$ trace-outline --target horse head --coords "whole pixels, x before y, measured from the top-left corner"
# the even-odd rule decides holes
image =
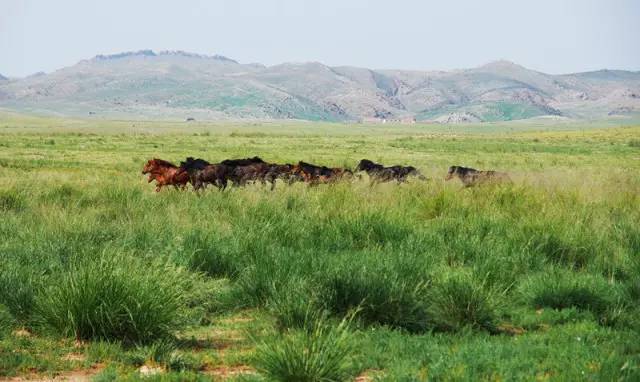
[[[143,175],[152,172],[156,167],[157,169],[157,163],[156,159],[151,159],[147,161],[147,163],[143,166],[142,173]]]

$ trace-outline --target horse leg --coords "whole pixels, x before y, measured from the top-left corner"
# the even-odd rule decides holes
[[[203,184],[201,180],[197,179],[196,178],[194,185],[193,183],[194,191],[198,192],[203,188]]]

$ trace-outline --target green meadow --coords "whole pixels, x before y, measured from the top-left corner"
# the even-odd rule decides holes
[[[195,381],[221,380],[274,381],[638,381],[640,376],[640,126],[608,122],[579,123],[556,121],[520,122],[473,125],[375,125],[290,122],[175,122],[82,120],[0,113],[0,378],[37,379]],[[370,186],[367,177],[330,185],[278,184],[274,192],[260,185],[202,193],[167,189],[157,194],[140,171],[145,161],[156,156],[176,163],[189,155],[215,161],[256,155],[269,162],[292,163],[301,160],[324,165],[354,167],[360,159],[415,166],[429,179]],[[507,171],[514,183],[464,189],[458,180],[443,181],[450,165]]]

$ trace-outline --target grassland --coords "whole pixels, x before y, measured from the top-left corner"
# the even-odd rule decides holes
[[[23,377],[77,376],[101,380],[139,380],[141,366],[164,371],[145,380],[205,380],[216,379],[314,381],[325,380],[638,380],[640,373],[640,126],[513,123],[462,127],[424,126],[377,126],[297,123],[207,123],[69,120],[0,113],[0,378]],[[430,179],[401,185],[385,184],[370,187],[366,180],[314,187],[280,185],[272,193],[258,185],[223,192],[211,191],[200,197],[191,192],[168,191],[156,194],[140,173],[143,162],[152,156],[177,161],[189,155],[215,160],[256,155],[273,162],[309,161],[335,166],[354,166],[359,159],[415,165]],[[443,182],[447,167],[454,164],[511,172],[515,184],[462,190],[457,182]]]

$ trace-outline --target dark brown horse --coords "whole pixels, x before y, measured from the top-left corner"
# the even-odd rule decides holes
[[[507,173],[494,171],[481,171],[471,168],[459,166],[451,166],[448,171],[447,175],[445,178],[447,181],[456,177],[460,179],[464,187],[470,187],[482,184],[491,183],[511,182],[511,180]]]
[[[195,191],[206,188],[207,184],[212,184],[220,190],[224,190],[226,187],[230,178],[233,168],[229,166],[221,164],[211,164],[205,160],[189,157],[183,162],[181,162],[180,168],[187,172]]]
[[[269,164],[269,168],[264,176],[265,180],[271,182],[271,189],[273,190],[275,187],[276,180],[280,179],[290,185],[297,181],[303,181],[303,178],[299,175],[294,174],[293,169],[295,165],[289,164]]]
[[[325,166],[319,166],[301,161],[292,167],[291,174],[302,178],[303,180],[311,185],[315,185],[321,183],[327,183],[334,182],[343,178],[352,176],[353,174],[351,170],[343,168],[329,168]]]
[[[148,182],[156,181],[156,192],[160,191],[163,186],[173,185],[176,189],[178,188],[185,189],[187,184],[189,181],[189,174],[184,170],[175,165],[170,162],[160,159],[155,158],[148,161],[143,167],[142,174],[149,174]]]
[[[426,179],[414,166],[402,166],[398,165],[387,167],[369,160],[363,158],[356,167],[356,171],[365,171],[369,176],[372,183],[381,182],[387,182],[395,180],[399,183],[405,182],[409,176],[415,176],[422,180]]]
[[[230,174],[230,180],[234,181],[234,186],[238,187],[240,186],[244,186],[250,182],[257,181],[261,181],[264,185],[265,181],[265,176],[269,169],[269,165],[263,162],[250,163],[250,164],[235,166]]]

